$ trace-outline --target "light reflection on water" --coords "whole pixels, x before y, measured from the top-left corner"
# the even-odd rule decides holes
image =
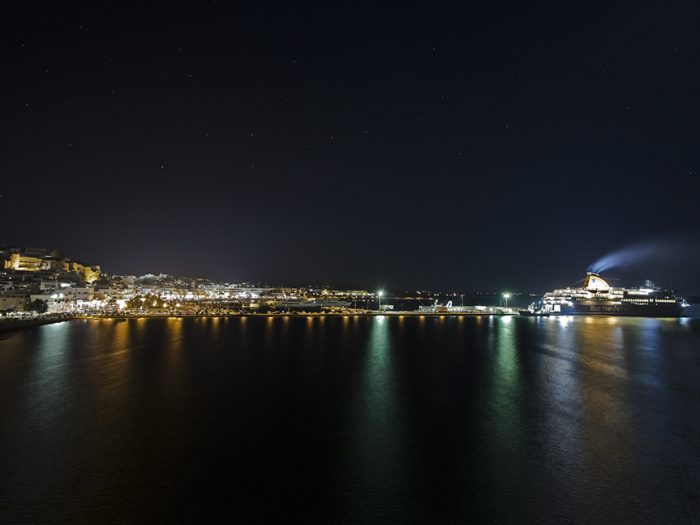
[[[696,415],[700,410],[700,328],[694,319],[459,317],[310,317],[99,320],[54,324],[0,338],[0,449],[8,460],[0,488],[0,521],[42,521],[60,507],[64,520],[96,521],[144,516],[152,521],[195,520],[197,509],[205,506],[230,517],[230,500],[240,517],[276,521],[297,516],[311,522],[464,521],[468,518],[517,522],[525,508],[542,522],[656,520],[681,523],[699,515],[700,430]],[[263,509],[253,503],[259,492],[276,494]],[[238,488],[230,492],[222,488],[232,483]]]
[[[397,371],[393,363],[395,350],[392,346],[390,324],[399,321],[379,316],[369,319],[369,337],[364,355],[364,363],[347,417],[347,432],[354,438],[346,445],[352,461],[348,467],[352,477],[361,482],[352,496],[362,498],[366,503],[365,509],[371,509],[366,518],[382,520],[390,516],[390,508],[385,508],[382,503],[396,498],[403,489],[403,485],[409,481],[406,466],[409,460],[404,441],[405,435],[396,375]]]

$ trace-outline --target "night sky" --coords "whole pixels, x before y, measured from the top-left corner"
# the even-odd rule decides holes
[[[632,243],[674,239],[682,248],[628,270],[694,294],[700,291],[697,251],[700,232],[700,9],[696,3],[486,2],[359,4],[351,2],[141,2],[132,6],[120,2],[9,2],[0,7],[5,45],[3,50],[0,245],[52,247],[113,273],[165,273],[282,284],[328,283],[339,286],[481,290],[544,290],[577,281],[595,259]]]

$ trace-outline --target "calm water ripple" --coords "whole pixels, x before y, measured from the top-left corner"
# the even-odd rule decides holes
[[[104,320],[65,322],[0,337],[0,522],[5,523],[465,523],[700,523],[700,319],[667,320],[623,318],[408,318],[319,317],[296,318]]]

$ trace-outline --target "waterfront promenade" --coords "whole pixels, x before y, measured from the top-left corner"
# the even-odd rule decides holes
[[[416,311],[389,311],[361,310],[342,312],[267,312],[263,313],[251,312],[230,313],[226,314],[204,313],[193,314],[187,313],[152,313],[148,312],[140,313],[108,314],[42,315],[26,318],[0,318],[0,334],[17,330],[31,328],[43,325],[72,320],[113,319],[117,320],[124,319],[173,318],[232,318],[261,317],[278,318],[301,317],[444,317],[460,317],[518,315],[518,310],[513,308],[493,307],[483,307],[483,309],[463,311],[436,311],[432,312]]]

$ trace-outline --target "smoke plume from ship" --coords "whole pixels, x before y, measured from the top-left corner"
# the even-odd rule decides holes
[[[683,249],[680,242],[664,240],[658,240],[634,244],[607,254],[596,261],[588,267],[588,271],[600,273],[617,268],[624,268],[637,265],[644,263],[659,263],[677,256]]]

